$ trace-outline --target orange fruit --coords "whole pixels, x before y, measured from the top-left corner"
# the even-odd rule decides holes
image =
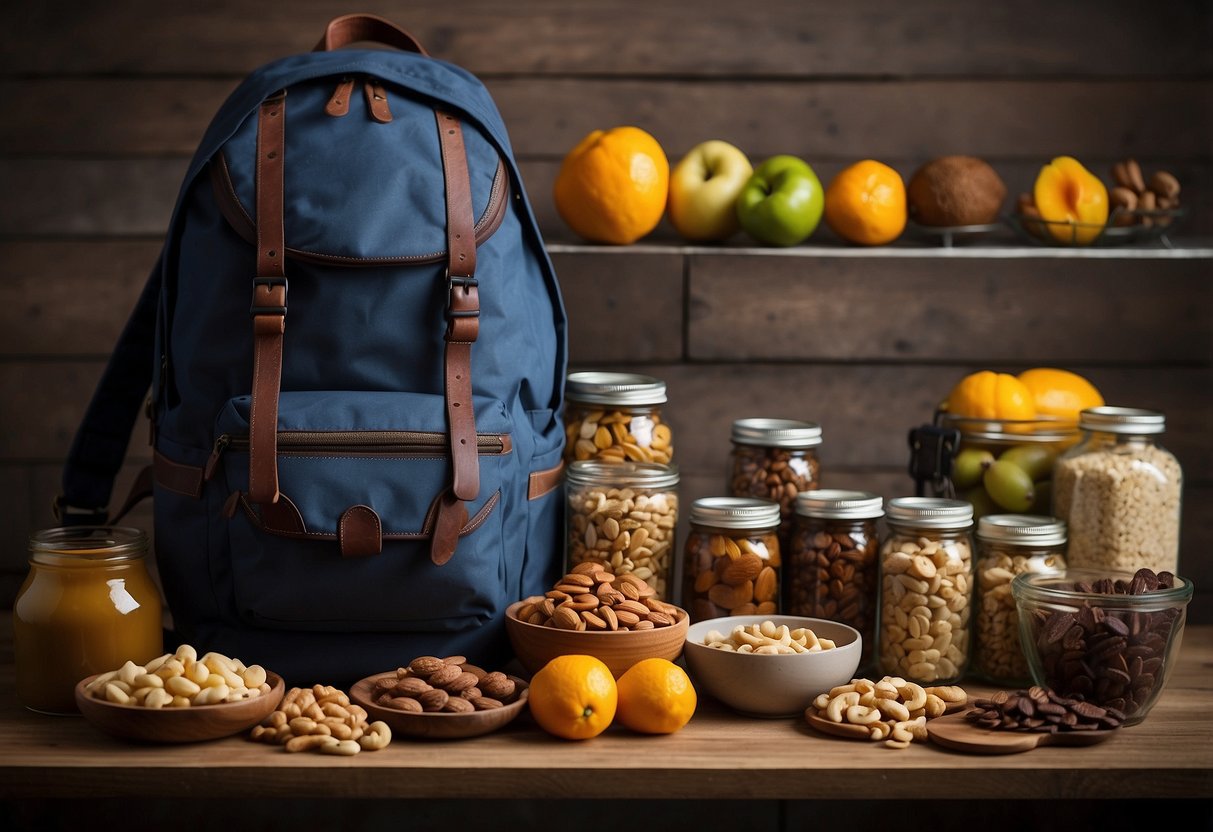
[[[664,658],[648,658],[633,665],[618,678],[618,717],[622,724],[634,731],[649,734],[670,734],[682,729],[691,718],[697,705],[697,694],[686,672],[679,666]]]
[[[530,713],[544,730],[558,737],[571,740],[592,738],[604,731],[614,719],[618,702],[618,691],[616,681],[607,665],[599,659],[590,655],[570,654],[553,658],[531,678],[528,697]]]
[[[660,221],[664,213],[668,197],[669,161],[662,147],[652,135],[635,126],[620,126],[606,131],[596,130],[590,133],[565,156],[554,186],[555,205],[564,222],[577,234],[592,242],[622,245],[633,243],[652,231]]]
[[[959,417],[998,420],[1033,420],[1037,415],[1033,395],[1026,385],[1013,375],[985,370],[966,375],[950,392],[945,406],[948,413]]]
[[[1040,367],[1027,370],[1019,374],[1018,378],[1028,389],[1032,395],[1036,410],[1041,416],[1051,416],[1070,421],[1077,421],[1080,411],[1087,408],[1103,406],[1105,402],[1101,393],[1091,382],[1082,376],[1064,369]]]
[[[1109,209],[1107,189],[1103,182],[1072,157],[1064,156],[1053,159],[1051,163],[1042,167],[1034,184],[1034,201],[1041,218],[1049,223],[1047,227],[1050,234],[1060,243],[1090,244],[1102,231],[1108,217]]]
[[[836,234],[849,242],[862,245],[882,245],[897,239],[905,228],[908,215],[906,189],[901,175],[891,167],[874,160],[863,160],[846,167],[832,179],[825,193],[824,220]]]

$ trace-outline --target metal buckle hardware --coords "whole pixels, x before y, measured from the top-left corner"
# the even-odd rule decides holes
[[[284,287],[284,296],[289,285],[286,277],[273,276],[275,277],[257,277],[253,278],[254,292],[254,299],[250,306],[250,316],[267,315],[277,315],[286,316],[286,306],[258,306],[256,289],[263,286],[267,287],[280,286]]]

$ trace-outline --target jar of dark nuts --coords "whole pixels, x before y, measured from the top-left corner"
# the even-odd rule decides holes
[[[873,650],[878,567],[877,558],[879,543],[877,525],[884,513],[882,498],[870,492],[828,489],[802,492],[797,497],[795,505],[796,521],[787,552],[784,574],[784,609],[787,614],[829,619],[852,626],[861,633],[866,654]]]
[[[975,641],[972,670],[990,683],[1006,687],[1022,687],[1032,684],[1032,679],[1026,656],[1020,641],[1019,616],[1012,588],[1013,578],[1022,573],[1055,574],[1066,570],[1065,552],[1067,540],[1065,522],[1050,516],[1001,514],[983,516],[978,520],[976,542]]]
[[[816,450],[822,443],[822,428],[815,423],[794,420],[767,418],[748,418],[735,421],[732,425],[728,491],[731,496],[761,498],[777,503],[780,508],[780,541],[786,550],[794,524],[794,508],[797,494],[820,487],[820,466]]]
[[[731,615],[774,615],[780,612],[779,586],[781,554],[777,532],[779,524],[779,504],[756,498],[724,497],[704,497],[693,502],[689,516],[689,531],[685,548],[681,605],[689,611],[692,622]]]
[[[670,427],[663,419],[662,406],[667,400],[665,381],[642,374],[589,371],[573,373],[567,377],[563,415],[566,433],[565,460],[569,462],[593,459],[614,462],[629,461],[667,464],[672,461],[674,449]]]
[[[971,622],[973,591],[972,505],[964,500],[924,497],[898,497],[888,501],[886,515],[887,532],[881,544],[877,661],[881,672],[921,684],[950,684],[960,680],[968,670],[972,649]]]

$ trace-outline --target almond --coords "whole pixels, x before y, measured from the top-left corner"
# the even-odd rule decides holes
[[[755,579],[763,568],[763,560],[757,555],[750,553],[745,553],[734,559],[721,560],[724,566],[719,579],[725,583],[733,586]]]
[[[760,603],[774,600],[778,590],[777,575],[773,567],[765,566],[760,572],[754,583],[753,599]]]

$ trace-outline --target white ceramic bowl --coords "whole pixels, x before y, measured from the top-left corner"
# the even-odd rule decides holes
[[[859,665],[863,649],[861,633],[848,625],[824,619],[780,615],[748,615],[709,619],[690,625],[682,654],[696,688],[741,714],[758,717],[801,716],[817,695],[852,680]],[[707,646],[704,641],[709,631],[716,630],[727,637],[739,625],[749,627],[769,620],[777,627],[785,624],[792,630],[808,628],[820,638],[832,640],[836,647],[816,652],[771,655],[733,652]]]

